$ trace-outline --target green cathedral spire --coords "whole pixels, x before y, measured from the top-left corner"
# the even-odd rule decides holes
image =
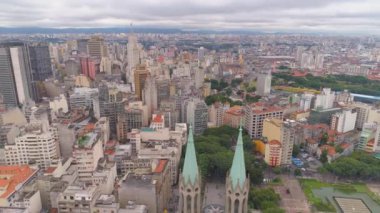
[[[194,185],[198,176],[198,169],[196,156],[194,144],[193,134],[193,130],[191,125],[190,124],[186,152],[183,169],[182,174],[182,175],[184,179],[184,183],[186,184],[190,183]]]
[[[242,130],[241,126],[240,125],[238,138],[232,165],[229,175],[231,179],[232,183],[232,189],[236,189],[239,185],[241,189],[244,187],[244,183],[246,178],[246,173],[244,155],[243,147]]]

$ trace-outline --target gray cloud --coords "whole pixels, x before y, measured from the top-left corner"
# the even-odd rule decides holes
[[[364,32],[380,34],[380,2],[376,0],[259,0],[32,0],[0,0],[0,26],[17,27],[21,26],[56,27],[108,27],[127,26],[132,22],[136,25],[142,25],[170,27],[216,29],[247,29],[270,30],[303,30],[353,32]]]

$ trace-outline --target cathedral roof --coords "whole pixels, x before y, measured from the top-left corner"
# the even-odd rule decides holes
[[[244,187],[244,183],[246,178],[246,173],[244,156],[243,145],[242,133],[242,129],[240,126],[237,144],[235,150],[235,152],[231,169],[229,175],[231,179],[233,189],[236,189],[239,185],[241,189]]]
[[[188,138],[186,152],[183,169],[182,174],[182,175],[184,179],[184,183],[186,184],[190,183],[194,185],[196,181],[196,179],[198,175],[198,168],[195,150],[194,143],[192,126],[190,125]]]

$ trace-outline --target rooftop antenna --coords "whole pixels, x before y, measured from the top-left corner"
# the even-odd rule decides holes
[[[133,23],[131,21],[130,26],[130,33],[133,34],[134,33],[133,30]]]

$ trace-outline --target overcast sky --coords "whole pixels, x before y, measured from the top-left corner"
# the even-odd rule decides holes
[[[147,26],[208,29],[250,29],[254,30],[319,31],[356,32],[375,34],[380,34],[380,0],[0,0],[0,26],[7,27],[104,27],[117,27],[128,26],[132,21],[135,26]]]

